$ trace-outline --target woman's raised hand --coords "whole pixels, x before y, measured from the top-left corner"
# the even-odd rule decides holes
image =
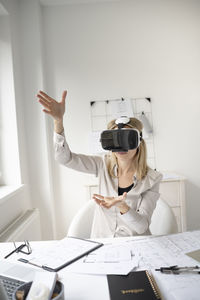
[[[59,121],[63,119],[63,116],[65,112],[65,101],[67,93],[66,89],[62,94],[62,98],[60,102],[58,102],[54,99],[52,98],[42,91],[39,91],[39,93],[37,95],[38,98],[40,103],[42,104],[44,108],[43,111],[48,114],[52,116],[55,119],[53,120]]]

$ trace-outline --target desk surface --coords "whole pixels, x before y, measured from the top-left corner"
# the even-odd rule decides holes
[[[102,239],[103,242],[118,242],[122,243],[128,241],[129,248],[131,244],[133,251],[140,251],[141,259],[141,264],[139,269],[151,269],[155,278],[164,300],[199,300],[200,290],[200,275],[195,274],[167,275],[153,270],[159,266],[163,266],[176,264],[180,266],[191,265],[189,266],[200,265],[200,263],[185,255],[185,253],[193,250],[200,249],[200,231],[192,231],[194,232],[189,232],[160,237],[144,237],[140,238],[136,237],[126,238]],[[73,273],[66,267],[58,272],[60,280],[64,283],[65,289],[65,299],[72,300],[110,300],[106,275],[92,275]],[[7,253],[13,249],[13,243],[0,243],[0,259],[2,259]],[[52,241],[43,241],[39,242],[33,242],[31,243],[33,250],[40,247],[47,247],[52,244]],[[15,260],[11,258],[10,260]]]

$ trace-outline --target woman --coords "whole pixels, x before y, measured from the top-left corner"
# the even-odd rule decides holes
[[[145,141],[142,139],[137,149],[128,150],[128,152],[112,152],[103,156],[93,156],[78,154],[71,152],[64,135],[63,118],[65,111],[65,99],[68,91],[63,91],[61,102],[58,102],[40,90],[37,96],[40,102],[44,107],[43,111],[53,117],[54,121],[54,134],[55,156],[56,160],[67,167],[79,171],[96,175],[99,179],[99,194],[94,194],[93,198],[97,204],[95,210],[91,234],[91,238],[130,236],[150,233],[149,228],[152,214],[156,206],[156,203],[159,198],[159,186],[162,176],[159,172],[153,170],[147,166],[146,157],[146,148]],[[128,128],[136,128],[141,134],[143,126],[141,122],[135,118],[130,118],[129,122],[123,127]],[[118,128],[114,120],[108,124],[108,129],[113,129]]]

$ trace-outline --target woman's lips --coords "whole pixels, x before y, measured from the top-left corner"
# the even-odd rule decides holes
[[[123,155],[127,154],[127,152],[117,152],[118,154]]]

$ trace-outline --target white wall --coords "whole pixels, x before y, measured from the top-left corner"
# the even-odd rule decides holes
[[[200,180],[198,155],[200,150],[199,131],[200,127],[197,121],[200,109],[199,98],[200,90],[198,81],[200,70],[199,54],[200,46],[200,2],[195,0],[132,0],[114,1],[79,4],[45,6],[41,8],[38,0],[0,1],[4,4],[8,2],[11,7],[19,5],[12,13],[11,20],[13,33],[12,38],[15,46],[13,51],[15,72],[18,126],[23,130],[19,134],[19,147],[23,181],[30,187],[31,205],[39,207],[42,214],[42,223],[43,239],[52,238],[56,226],[57,239],[63,237],[74,214],[86,199],[86,190],[83,186],[94,179],[88,175],[84,175],[57,165],[54,161],[52,147],[52,123],[49,118],[45,118],[35,98],[38,89],[44,89],[57,99],[61,96],[62,90],[67,88],[69,92],[65,120],[66,135],[72,150],[76,152],[88,153],[88,135],[90,131],[89,102],[95,99],[148,96],[152,98],[157,164],[159,170],[175,171],[187,177],[186,189],[188,229],[200,228],[199,212],[200,208]],[[17,21],[19,25],[19,33],[15,27]]]
[[[198,157],[200,148],[199,133],[200,126],[198,120],[200,108],[199,99],[200,90],[198,80],[200,73],[199,51],[200,47],[200,3],[196,1],[187,1],[177,0],[173,1],[147,0],[141,1],[120,1],[116,2],[59,6],[45,6],[43,10],[44,32],[46,55],[46,69],[47,91],[56,98],[60,97],[62,90],[67,88],[69,92],[65,120],[66,135],[73,151],[88,153],[87,136],[90,130],[89,107],[89,101],[96,99],[103,99],[124,96],[147,96],[152,97],[157,163],[157,168],[161,170],[174,171],[187,177],[187,184],[186,188],[188,229],[200,228],[199,210],[200,206],[200,178],[199,169],[200,165]],[[57,225],[59,237],[63,235],[73,214],[85,199],[85,192],[84,185],[90,178],[62,167],[54,166],[55,197],[58,205],[57,216],[61,216]]]
[[[1,0],[2,5],[8,12],[11,35],[11,47],[13,63],[13,74],[14,82],[15,104],[16,110],[15,115],[17,122],[18,135],[17,140],[19,151],[17,155],[20,162],[20,184],[24,184],[23,190],[20,189],[15,198],[12,194],[4,200],[10,204],[1,206],[0,213],[8,216],[7,223],[8,225],[11,221],[9,209],[16,213],[12,217],[21,211],[25,210],[30,207],[38,207],[40,211],[42,232],[43,239],[51,239],[55,236],[53,206],[50,178],[50,166],[48,154],[48,138],[46,124],[46,120],[40,110],[36,100],[36,94],[39,88],[44,88],[43,71],[43,51],[42,47],[40,19],[41,8],[38,1],[26,0]],[[10,143],[14,137],[11,132],[10,136]],[[7,125],[9,128],[9,118],[7,118]],[[5,101],[5,96],[0,100]],[[13,173],[10,167],[9,172]],[[6,225],[1,224],[2,228]]]

